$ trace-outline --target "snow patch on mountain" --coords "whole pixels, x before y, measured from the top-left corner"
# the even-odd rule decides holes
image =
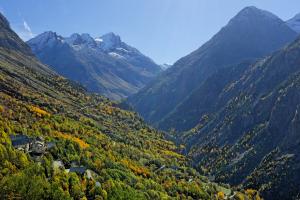
[[[103,42],[103,39],[101,38],[95,38],[95,41],[98,43]]]
[[[75,51],[82,51],[91,50],[101,55],[105,54],[113,58],[117,59],[121,59],[138,67],[142,68],[146,68],[150,71],[154,73],[161,71],[161,68],[151,59],[143,54],[135,48],[130,46],[123,42],[119,36],[111,32],[104,35],[93,38],[93,37],[86,33],[81,34],[75,33],[68,37],[64,37],[60,36],[53,32],[50,31],[43,33],[27,42],[32,48],[34,52],[38,52],[44,48],[55,45],[67,45]]]
[[[160,66],[162,70],[166,70],[172,66],[173,65],[169,64],[163,63],[165,64],[161,64]]]
[[[115,52],[109,52],[108,54],[113,57],[119,59],[123,59],[124,57],[119,54]]]

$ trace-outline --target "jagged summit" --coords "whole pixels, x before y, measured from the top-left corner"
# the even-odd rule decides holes
[[[37,51],[35,52],[42,50],[43,47],[46,46],[53,46],[63,42],[63,37],[59,36],[56,32],[51,31],[47,31],[39,35],[34,38],[33,38],[27,42],[31,47],[33,51]]]
[[[110,33],[107,33],[101,36],[102,39],[106,40],[110,40],[121,41],[121,40],[120,36],[112,32],[108,32]]]
[[[102,49],[105,50],[109,50],[116,47],[116,46],[120,46],[122,42],[120,36],[117,35],[112,32],[108,33],[100,37],[102,40],[102,42],[100,44]]]
[[[70,45],[76,48],[76,46],[81,45],[89,47],[95,48],[97,45],[96,41],[87,33],[80,34],[76,33],[74,33],[69,37],[64,39],[66,43],[67,42]]]
[[[50,31],[45,31],[45,32],[41,34],[34,38],[32,39],[35,40],[44,40],[52,38],[57,38],[58,36],[56,32]]]
[[[120,36],[112,32],[105,34],[100,37],[93,38],[92,36],[87,33],[83,33],[81,34],[77,33],[73,33],[72,35],[68,37],[64,37],[59,35],[55,32],[51,31],[47,31],[43,33],[28,41],[28,45],[29,44],[34,47],[34,51],[37,50],[37,51],[44,47],[46,45],[53,45],[56,43],[66,43],[72,47],[73,49],[78,50],[84,47],[97,49],[101,51],[109,52],[115,50],[113,49],[120,48],[128,50],[126,51],[132,50],[136,51],[137,50],[133,48],[126,44],[121,40]]]

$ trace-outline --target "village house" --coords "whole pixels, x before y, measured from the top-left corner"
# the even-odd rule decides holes
[[[30,147],[32,140],[32,139],[25,135],[10,135],[11,142],[13,147],[16,149],[21,150],[25,152],[29,152]]]
[[[66,170],[68,173],[73,172],[74,172],[80,175],[85,175],[85,174],[87,170],[87,168],[82,166],[80,167],[71,167],[70,169],[66,169]]]
[[[98,176],[97,173],[91,170],[86,168],[87,167],[81,166],[80,167],[78,166],[74,167],[72,167],[68,169],[66,169],[66,172],[69,173],[73,172],[79,175],[84,176],[89,179],[93,179],[93,180]]]
[[[51,148],[52,148],[56,145],[53,143],[45,143],[44,139],[43,137],[39,137],[31,138],[25,135],[10,135],[11,143],[12,141],[12,146],[16,149],[23,151],[32,155],[41,155]]]

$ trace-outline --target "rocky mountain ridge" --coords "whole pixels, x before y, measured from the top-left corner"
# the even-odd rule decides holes
[[[113,33],[109,33],[102,36],[94,38],[87,34],[73,34],[69,37],[62,37],[54,32],[48,31],[37,36],[27,42],[30,46],[34,54],[43,62],[49,66],[58,73],[82,84],[91,92],[97,92],[115,100],[118,100],[136,92],[157,75],[162,69],[149,58],[145,56],[136,49],[121,41],[120,37]]]

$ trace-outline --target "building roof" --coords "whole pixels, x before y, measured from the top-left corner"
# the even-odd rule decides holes
[[[18,146],[27,144],[31,142],[32,140],[32,139],[25,135],[10,135],[10,138],[13,146]]]
[[[84,174],[86,172],[87,168],[85,167],[71,167],[69,170],[69,172],[73,172],[81,174]]]

